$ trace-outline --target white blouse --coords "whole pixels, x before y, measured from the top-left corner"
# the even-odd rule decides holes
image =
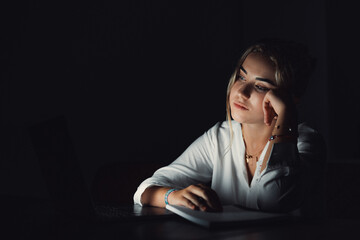
[[[229,122],[225,121],[216,124],[196,140],[171,164],[156,171],[152,176],[141,183],[134,195],[134,203],[142,205],[140,199],[144,190],[150,186],[164,186],[179,189],[185,188],[192,184],[205,183],[210,183],[212,188],[218,195],[223,205],[238,204],[245,207],[267,211],[279,211],[293,209],[299,206],[303,199],[304,189],[304,170],[314,158],[320,157],[319,152],[315,145],[318,135],[315,131],[304,124],[298,126],[299,137],[297,145],[293,143],[275,143],[264,171],[260,172],[266,151],[269,146],[269,141],[260,155],[255,172],[251,182],[249,182],[245,159],[245,147],[240,123],[232,120],[233,138],[231,146]]]

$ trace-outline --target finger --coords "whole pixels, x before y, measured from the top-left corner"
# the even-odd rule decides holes
[[[216,193],[209,187],[203,184],[198,184],[199,187],[204,191],[204,195],[201,195],[205,197],[206,198],[200,197],[198,197],[201,204],[204,206],[202,210],[206,211],[210,209],[208,208],[219,208],[220,205],[221,207],[220,201],[218,201],[219,203],[216,202],[216,199],[218,199]]]
[[[190,201],[198,208],[202,210],[206,210],[206,204],[204,200],[200,197],[196,195],[191,192],[186,192],[184,195],[185,198]]]
[[[264,123],[269,126],[272,124],[273,120],[275,120],[277,119],[277,115],[275,111],[270,102],[266,103],[265,102],[264,111]]]
[[[269,125],[269,121],[270,115],[269,117],[270,113],[270,109],[271,109],[269,105],[271,103],[267,102],[264,102],[263,108],[264,116],[264,123],[267,125]]]
[[[196,206],[193,204],[194,203],[182,195],[177,199],[177,201],[175,205],[177,205],[189,208],[195,210]]]
[[[205,210],[207,211],[222,211],[222,206],[220,200],[216,194],[216,193],[213,195],[212,195],[207,203],[209,207],[209,208]]]
[[[220,201],[216,193],[210,188],[204,185],[198,185],[198,187],[194,187],[193,189],[193,193],[198,196],[204,199],[205,202],[207,206],[208,206],[214,210],[221,210],[222,208]]]
[[[271,103],[269,103],[268,113],[268,117],[267,122],[269,126],[271,125],[274,118],[276,114],[273,107],[272,108]]]
[[[188,192],[184,194],[185,197],[190,200],[197,206],[202,210],[208,206],[207,201],[203,198],[207,198],[206,193],[205,195],[203,194],[205,186],[197,185],[193,185],[188,188]]]
[[[272,108],[268,110],[268,115],[267,124],[269,127],[272,123],[276,115],[273,109]]]
[[[207,193],[209,197],[209,201],[210,201],[213,207],[212,207],[213,209],[222,210],[222,207],[221,202],[217,194],[214,190],[209,187],[205,186],[206,190],[207,188]]]
[[[184,197],[183,198],[181,205],[183,205],[185,207],[195,210],[196,208],[195,204],[191,201],[188,199]]]

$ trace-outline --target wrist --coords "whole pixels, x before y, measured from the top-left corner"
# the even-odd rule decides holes
[[[280,140],[281,139],[286,139],[288,140],[297,139],[298,135],[297,128],[297,124],[296,115],[289,112],[284,112],[284,113],[280,115],[279,114],[272,132],[272,136],[269,139],[269,141],[274,140],[277,138],[276,142]]]
[[[297,129],[297,118],[296,113],[293,112],[295,111],[285,110],[281,112],[280,112],[277,117],[273,132],[273,134],[280,134],[284,133],[281,131],[288,131],[290,127],[293,130]]]
[[[178,190],[176,189],[172,188],[174,189],[170,189],[165,193],[164,202],[165,200],[165,205],[169,205],[170,203],[169,202],[169,198],[170,194],[175,192],[176,191]]]
[[[269,139],[269,141],[271,141],[275,140],[275,142],[282,141],[288,141],[288,140],[292,141],[296,140],[298,136],[297,125],[296,125],[289,122],[281,121],[280,122],[276,122],[276,123],[272,132],[272,134]]]

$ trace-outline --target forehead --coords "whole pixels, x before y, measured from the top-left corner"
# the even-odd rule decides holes
[[[275,65],[269,58],[265,57],[260,53],[250,53],[245,59],[242,65],[242,66],[246,71],[248,75],[252,75],[256,77],[266,78],[271,80],[275,80],[275,73],[276,69]]]

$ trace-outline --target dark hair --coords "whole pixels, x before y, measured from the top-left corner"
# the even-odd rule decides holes
[[[310,77],[314,70],[316,65],[316,59],[310,55],[309,55],[307,46],[303,44],[289,40],[277,39],[262,39],[248,49],[249,50],[247,55],[251,52],[259,52],[266,57],[273,61],[276,67],[276,78],[279,78],[280,83],[279,87],[283,87],[290,91],[295,97],[301,97],[305,93]]]

